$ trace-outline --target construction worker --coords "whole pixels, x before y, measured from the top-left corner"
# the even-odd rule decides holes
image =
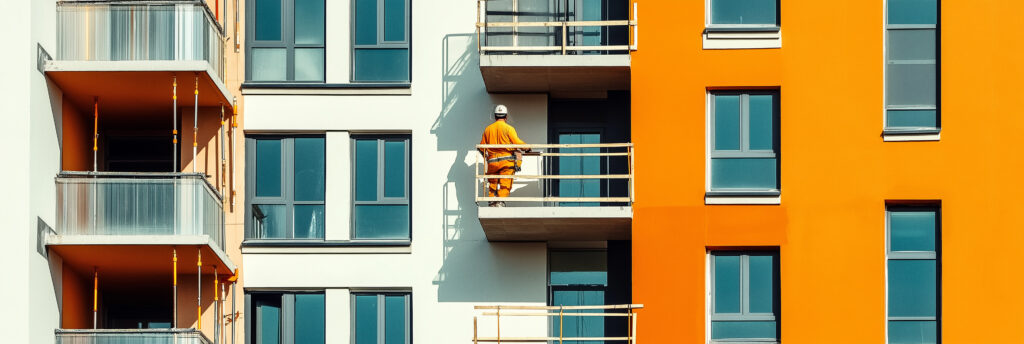
[[[521,151],[529,152],[529,149],[497,148],[478,149],[487,160],[487,175],[513,175],[521,165]],[[495,122],[485,127],[480,144],[527,144],[518,137],[516,129],[507,123],[508,110],[506,106],[498,104],[495,108],[493,114]],[[489,185],[488,192],[489,197],[507,197],[511,190],[512,178],[488,178]],[[491,202],[488,206],[495,207],[505,207],[505,202]]]

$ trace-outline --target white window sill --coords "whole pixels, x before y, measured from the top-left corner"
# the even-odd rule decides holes
[[[242,94],[245,95],[411,95],[411,83],[377,84],[371,84],[349,83],[343,84],[291,83],[244,83],[242,86]]]
[[[883,142],[902,142],[925,141],[940,141],[940,133],[883,133]]]
[[[781,48],[781,29],[767,30],[760,28],[746,31],[741,28],[731,28],[728,30],[717,30],[713,28],[707,28],[702,35],[703,39],[703,49],[774,49]]]
[[[410,246],[310,246],[306,247],[242,247],[242,254],[410,254],[412,250]]]
[[[743,196],[705,196],[705,204],[708,205],[777,205],[781,204],[781,196],[759,196],[755,195]]]

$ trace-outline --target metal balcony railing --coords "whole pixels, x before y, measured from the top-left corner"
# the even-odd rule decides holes
[[[223,200],[202,174],[194,173],[129,173],[107,172],[63,172],[56,178],[58,215],[56,231],[58,235],[116,235],[121,236],[144,235],[207,235],[223,250],[224,226]]]
[[[611,9],[587,7],[579,0],[544,1],[526,0],[477,0],[477,14],[476,33],[479,53],[516,54],[520,53],[561,55],[574,54],[626,53],[637,50],[638,35],[637,16],[637,4],[633,2],[632,11],[628,8],[622,8],[621,18],[633,18],[617,20],[591,19],[587,17],[607,18]]]
[[[72,1],[59,1],[57,9],[57,37],[58,41],[57,60],[98,61],[207,61],[220,80],[224,80],[225,58],[224,52],[225,42],[223,31],[204,2],[199,0],[155,1]]]
[[[213,344],[210,340],[198,330],[194,329],[55,329],[56,344]]]
[[[522,343],[526,342],[537,343],[623,343],[632,344],[636,342],[637,326],[637,310],[644,307],[639,304],[620,305],[574,306],[475,306],[476,310],[483,312],[473,318],[473,343]],[[545,318],[544,323],[549,324],[548,336],[540,336],[511,332],[507,328],[503,335],[501,322],[503,318],[508,322],[512,319],[537,318]],[[581,328],[582,323],[595,318],[602,322],[601,331],[591,331]],[[487,322],[491,317],[495,321],[493,328],[489,327],[487,332],[494,331],[493,335],[481,335],[481,315]],[[612,321],[604,322],[603,319],[620,318],[622,328],[614,329],[607,327]],[[607,336],[613,330],[622,335]],[[593,337],[594,332],[603,333]]]
[[[477,185],[474,189],[476,202],[543,202],[545,206],[591,206],[606,203],[631,204],[634,200],[634,184],[633,163],[634,149],[632,143],[598,143],[594,144],[527,144],[519,145],[481,144],[476,146],[477,149],[530,149],[536,151],[524,154],[522,171],[512,175],[487,174],[487,162],[478,155],[475,166],[475,176]],[[507,197],[488,197],[489,180],[513,179],[513,192]],[[531,184],[519,187],[533,190],[517,190],[516,184],[525,184],[524,182]],[[540,149],[546,152],[535,152]],[[537,186],[532,185],[536,181]]]

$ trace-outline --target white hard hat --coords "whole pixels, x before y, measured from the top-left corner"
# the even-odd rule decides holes
[[[508,110],[506,106],[502,104],[499,104],[495,107],[494,112],[494,116],[497,118],[503,118],[507,116],[508,114]]]

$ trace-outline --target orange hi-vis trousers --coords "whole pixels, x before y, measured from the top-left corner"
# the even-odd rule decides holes
[[[489,197],[508,197],[510,193],[513,180],[510,178],[488,178],[489,185],[488,192]],[[515,160],[503,160],[505,161],[500,161],[488,163],[487,172],[488,175],[513,175],[515,172]]]

